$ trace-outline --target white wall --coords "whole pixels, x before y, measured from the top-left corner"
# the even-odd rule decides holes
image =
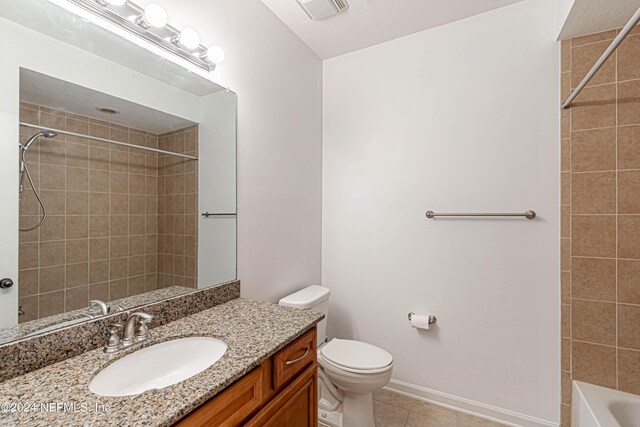
[[[181,0],[163,0],[172,24],[180,28],[188,24],[200,30],[204,44],[217,43],[224,47],[228,59],[214,71],[216,83],[232,88],[238,97],[238,276],[242,282],[243,297],[274,301],[303,285],[321,282],[321,205],[322,63],[260,0],[189,0],[187,8]]]
[[[554,423],[559,420],[559,148],[559,52],[554,40],[554,1],[530,0],[333,59],[324,62],[323,283],[332,290],[329,318],[329,335],[366,340],[389,350],[395,358],[393,379]],[[538,219],[448,219],[427,220],[423,212],[428,211],[538,211]],[[425,334],[409,327],[407,312],[437,315],[439,326]]]

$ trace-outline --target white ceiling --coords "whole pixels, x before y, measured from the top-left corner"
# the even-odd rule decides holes
[[[559,37],[562,40],[584,35],[591,34],[624,26],[635,12],[640,8],[640,0],[575,0],[561,30]]]
[[[20,100],[26,102],[60,110],[109,122],[128,127],[146,131],[156,134],[164,133],[190,126],[196,123],[157,110],[112,96],[26,69],[21,69],[20,76]],[[95,107],[106,107],[119,111],[119,114],[104,113],[97,111]]]
[[[326,59],[455,21],[518,2],[519,0],[347,0],[351,7],[344,12],[320,21],[311,21],[296,0],[262,0],[290,29],[322,59]]]

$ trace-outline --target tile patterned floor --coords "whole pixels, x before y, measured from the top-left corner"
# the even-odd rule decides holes
[[[462,413],[443,407],[421,401],[384,389],[374,393],[374,414],[376,427],[501,427],[501,424]]]

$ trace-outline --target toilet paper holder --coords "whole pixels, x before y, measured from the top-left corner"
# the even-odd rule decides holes
[[[429,325],[431,325],[436,324],[437,320],[436,316],[430,315],[429,314],[428,321]],[[408,315],[408,320],[411,321],[412,317],[415,313],[413,312],[409,312]]]

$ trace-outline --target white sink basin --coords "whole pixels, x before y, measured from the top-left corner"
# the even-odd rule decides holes
[[[206,337],[188,337],[160,343],[134,352],[108,366],[97,374],[88,385],[91,392],[103,396],[125,396],[136,395],[152,389],[161,389],[185,380],[201,372],[219,360],[227,350],[227,345],[219,339]]]

